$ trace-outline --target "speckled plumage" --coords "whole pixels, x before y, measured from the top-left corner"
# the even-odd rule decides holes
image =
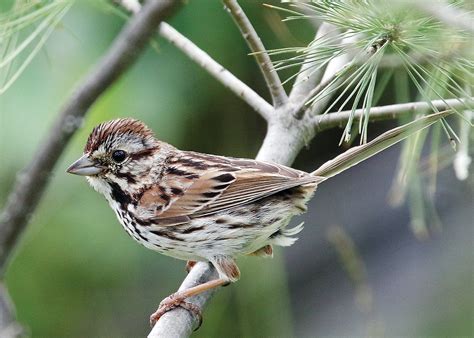
[[[450,110],[427,116],[386,132],[368,143],[352,148],[321,166],[311,174],[280,165],[245,159],[240,159],[182,151],[156,139],[150,129],[141,122],[133,119],[118,119],[101,124],[92,131],[84,150],[84,155],[68,168],[68,172],[87,177],[90,184],[106,197],[128,234],[140,243],[151,249],[173,257],[189,260],[187,266],[192,267],[194,260],[210,261],[218,272],[220,278],[177,292],[165,299],[150,319],[153,324],[167,311],[177,306],[182,306],[200,317],[200,309],[184,300],[202,292],[237,280],[241,274],[233,258],[242,255],[272,256],[272,245],[288,246],[295,242],[294,236],[302,229],[301,225],[291,229],[286,227],[293,216],[306,210],[306,204],[320,182],[345,170],[449,115]]]
[[[103,169],[100,174],[87,176],[89,183],[99,192],[105,196],[124,228],[131,237],[148,248],[179,259],[198,261],[210,261],[217,269],[221,277],[232,282],[239,278],[237,266],[226,272],[229,265],[235,265],[234,257],[251,254],[268,255],[271,251],[271,245],[289,246],[296,240],[293,236],[301,230],[301,226],[291,229],[285,228],[292,217],[306,210],[305,204],[323,178],[284,166],[252,160],[224,157],[179,150],[170,145],[155,139],[151,130],[139,121],[131,119],[118,119],[98,125],[92,132],[84,149],[84,155]],[[127,158],[121,163],[116,163],[111,157],[112,152],[119,149],[126,152]]]

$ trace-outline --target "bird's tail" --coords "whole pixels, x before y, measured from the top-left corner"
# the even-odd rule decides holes
[[[350,149],[333,159],[325,163],[316,170],[312,172],[313,175],[326,178],[326,179],[336,175],[365,160],[385,149],[395,144],[413,134],[433,124],[439,120],[451,114],[454,111],[448,110],[439,113],[431,114],[415,120],[407,124],[390,130],[382,134],[373,140],[367,143]]]

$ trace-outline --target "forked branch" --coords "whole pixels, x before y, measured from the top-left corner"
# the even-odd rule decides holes
[[[172,44],[191,60],[205,70],[225,87],[230,90],[250,106],[253,110],[261,115],[264,119],[269,120],[273,112],[273,107],[252,89],[224,67],[216,61],[208,54],[197,46],[191,41],[167,23],[163,22],[158,29],[159,35]],[[136,0],[117,0],[116,2],[129,12],[135,14],[140,10],[141,4]]]

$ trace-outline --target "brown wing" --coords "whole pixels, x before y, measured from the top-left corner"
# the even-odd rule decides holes
[[[177,196],[170,197],[166,206],[157,211],[153,219],[161,225],[174,225],[187,222],[191,218],[199,217],[234,208],[271,195],[283,190],[309,183],[319,183],[323,178],[313,176],[307,173],[284,166],[251,160],[227,158],[190,152],[183,152],[180,156],[171,160],[165,176],[167,182],[162,182],[161,186],[178,185],[183,192]]]
[[[237,207],[272,195],[278,192],[298,186],[310,183],[316,183],[321,181],[321,178],[308,175],[304,177],[292,178],[285,176],[279,176],[275,174],[271,174],[247,169],[242,171],[236,172],[236,181],[231,184],[215,201],[201,209],[192,215],[192,217],[198,217],[212,214]]]

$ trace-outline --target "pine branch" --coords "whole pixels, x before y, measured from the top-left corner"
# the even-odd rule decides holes
[[[308,93],[316,87],[321,80],[325,69],[314,70],[315,62],[312,62],[304,62],[297,76],[290,94],[290,101],[297,106],[294,110],[299,111],[307,100]],[[336,27],[328,23],[322,23],[316,33],[315,40],[325,37],[326,38],[330,36],[335,37],[338,31]]]
[[[342,76],[339,76],[341,71],[347,68],[345,67],[350,67],[353,56],[348,53],[345,53],[335,58],[330,61],[319,84],[315,88],[308,92],[306,97],[301,103],[301,107],[296,108],[301,110],[296,110],[294,114],[296,115],[303,109],[305,104],[316,95],[323,90],[339,77],[342,81]],[[314,103],[308,110],[310,111],[310,115],[316,115],[321,114],[333,95],[327,95],[327,96]],[[349,45],[354,44],[358,39],[354,36],[345,38],[341,41],[341,45]]]
[[[272,97],[274,107],[279,107],[285,104],[288,100],[287,95],[282,85],[281,81],[265,48],[261,40],[253,26],[236,0],[223,0],[224,4],[232,16],[242,35],[246,41],[256,60],[266,82],[268,88]]]
[[[372,122],[391,119],[396,119],[404,115],[411,114],[415,114],[421,111],[428,110],[433,106],[440,110],[444,110],[452,108],[458,109],[459,108],[472,106],[474,103],[474,98],[467,99],[457,99],[435,100],[431,101],[431,105],[424,101],[420,102],[413,102],[374,107],[371,108],[369,115]],[[317,132],[336,127],[345,127],[346,124],[352,112],[350,109],[345,111],[328,113],[329,114],[319,115],[312,117],[312,124]],[[354,120],[356,121],[360,119],[365,112],[365,109],[355,109]]]

